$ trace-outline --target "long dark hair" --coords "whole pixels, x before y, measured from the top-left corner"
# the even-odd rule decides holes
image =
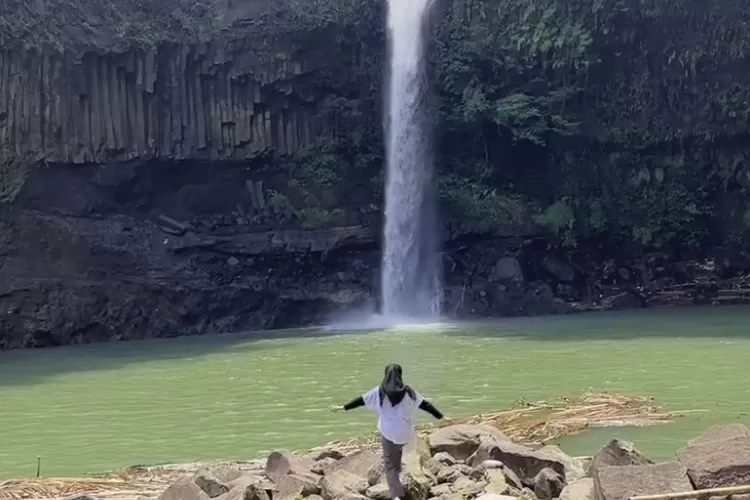
[[[397,364],[390,364],[385,367],[384,376],[379,388],[380,405],[382,406],[386,397],[394,407],[399,404],[407,394],[413,399],[417,399],[411,387],[403,383],[402,374],[402,367]]]

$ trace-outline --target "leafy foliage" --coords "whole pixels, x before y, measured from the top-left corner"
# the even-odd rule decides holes
[[[746,129],[750,114],[746,67],[750,50],[750,3],[740,0],[698,3],[688,0],[469,0],[443,3],[429,52],[436,107],[434,120],[441,195],[445,210],[479,232],[511,227],[527,232],[531,218],[569,247],[593,240],[634,251],[671,246],[697,252],[709,245],[744,245],[750,241],[750,152]],[[247,23],[244,36],[253,38],[253,47],[268,51],[282,43],[321,62],[310,87],[313,95],[320,96],[318,117],[327,133],[319,142],[284,163],[290,191],[306,228],[347,223],[361,207],[371,207],[381,201],[384,160],[382,103],[386,53],[385,2],[369,0],[277,0],[266,14]],[[40,46],[109,47],[122,43],[149,44],[168,39],[193,40],[222,36],[222,14],[213,0],[59,0],[35,1],[7,0],[0,9],[0,42]]]
[[[4,0],[0,9],[0,45],[5,47],[20,46],[37,48],[50,47],[58,49],[91,50],[115,50],[137,46],[150,46],[163,41],[204,41],[216,35],[221,23],[222,12],[219,0]]]

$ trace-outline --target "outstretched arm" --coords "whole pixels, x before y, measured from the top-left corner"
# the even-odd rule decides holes
[[[344,411],[348,411],[354,409],[364,406],[366,405],[362,396],[359,396],[343,406]]]
[[[441,420],[444,416],[438,409],[427,400],[423,400],[419,406],[419,410],[420,409],[432,415],[436,419]]]
[[[335,412],[340,411],[347,411],[361,407],[365,405],[363,397],[359,396],[348,403],[344,405],[335,405],[330,407],[330,410]]]

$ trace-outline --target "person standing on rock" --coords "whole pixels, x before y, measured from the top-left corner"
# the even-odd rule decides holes
[[[400,500],[404,495],[404,490],[399,477],[402,466],[403,448],[415,432],[413,421],[413,417],[417,409],[421,409],[439,420],[443,418],[443,414],[410,387],[404,384],[402,377],[402,367],[397,364],[388,364],[381,384],[343,406],[337,405],[331,406],[330,410],[335,412],[351,410],[362,406],[378,414],[378,429],[381,435],[381,442],[387,482],[390,496],[394,500]]]

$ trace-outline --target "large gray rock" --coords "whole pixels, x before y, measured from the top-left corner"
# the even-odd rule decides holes
[[[266,491],[258,484],[251,484],[247,486],[238,486],[234,487],[226,493],[215,498],[215,500],[270,500],[270,497]]]
[[[575,278],[575,270],[570,264],[561,260],[551,256],[546,256],[542,262],[542,267],[548,272],[554,276],[560,281],[565,282],[572,282]]]
[[[655,465],[639,465],[607,466],[597,469],[593,475],[595,500],[628,500],[631,496],[689,491],[693,489],[685,468],[679,462],[668,462]]]
[[[689,476],[696,488],[701,489],[720,487],[737,486],[750,484],[750,437],[739,437],[712,441],[710,440],[680,449],[677,453],[677,459],[687,470]]]
[[[496,460],[502,462],[506,468],[514,472],[524,485],[533,487],[535,477],[542,469],[550,468],[565,478],[565,465],[556,455],[533,450],[525,446],[519,445],[506,440],[498,440],[488,437],[484,437],[475,453],[467,460],[470,465],[478,465],[488,460]]]
[[[365,478],[344,470],[336,470],[324,476],[320,483],[321,489],[321,496],[326,500],[338,500],[353,494],[360,495],[366,492],[369,486],[370,486]]]
[[[499,260],[490,272],[490,280],[496,280],[522,282],[524,281],[524,277],[522,269],[517,259],[513,257],[504,257]]]
[[[443,467],[436,475],[436,479],[439,484],[448,483],[454,483],[457,479],[463,475],[460,470],[458,466],[452,467]]]
[[[614,439],[595,454],[588,471],[588,475],[593,477],[595,471],[603,467],[610,466],[639,465],[647,465],[655,463],[641,453],[631,442]]]
[[[539,449],[538,451],[543,454],[556,457],[564,464],[565,470],[564,478],[568,482],[574,481],[586,475],[586,470],[583,462],[579,459],[570,456],[564,452],[556,445],[548,445]]]
[[[460,476],[451,486],[451,488],[454,493],[459,494],[464,498],[471,499],[483,493],[487,484],[486,481],[480,480],[478,481],[466,476]]]
[[[533,484],[533,489],[535,496],[541,500],[551,500],[555,498],[558,498],[565,485],[565,481],[562,475],[550,468],[544,468],[534,477]]]
[[[594,483],[593,478],[585,477],[569,483],[565,486],[559,496],[559,500],[594,500]]]
[[[484,478],[488,483],[485,489],[486,493],[507,494],[511,494],[512,492],[519,491],[524,487],[522,483],[515,473],[498,460],[485,460],[473,470],[481,470],[484,474]]]
[[[700,436],[688,442],[689,445],[703,444],[703,443],[733,438],[741,438],[750,436],[750,430],[746,425],[737,423],[725,425],[712,426]]]
[[[452,488],[450,484],[444,483],[446,484],[441,484],[433,485],[430,490],[431,496],[436,497],[446,496],[452,494],[453,492]]]
[[[231,489],[228,485],[221,481],[213,474],[206,470],[198,472],[195,476],[194,481],[198,487],[199,487],[211,498],[215,498],[226,493]]]
[[[322,475],[324,474],[326,469],[330,468],[333,464],[337,462],[337,460],[331,457],[326,457],[316,461],[312,467],[311,472]]]
[[[412,469],[403,472],[400,478],[401,482],[405,489],[406,497],[412,500],[425,500],[429,497],[430,489],[433,482],[429,477],[421,473],[420,471]]]
[[[192,477],[186,476],[179,479],[168,487],[158,498],[158,500],[210,500],[210,498],[195,482]]]
[[[450,454],[455,460],[465,460],[471,456],[477,449],[481,442],[482,438],[488,436],[500,440],[507,441],[508,439],[501,431],[493,427],[485,425],[459,424],[439,428],[429,435],[428,442],[432,453],[436,454],[440,452],[444,452]]]
[[[486,469],[487,483],[485,490],[486,493],[504,494],[508,493],[510,489],[508,479],[505,473],[505,470],[501,468]]]
[[[389,489],[386,483],[379,483],[370,487],[365,491],[365,496],[374,500],[391,500],[390,497]]]
[[[272,452],[267,458],[265,470],[267,476],[274,482],[278,482],[281,477],[287,474],[293,474],[301,476],[311,476],[315,475],[311,471],[315,463],[311,458],[301,456],[288,452]]]
[[[223,483],[228,483],[236,480],[247,474],[240,469],[227,465],[223,464],[218,466],[209,467],[207,470],[211,475],[219,481]]]
[[[453,456],[448,453],[444,452],[439,452],[429,459],[440,463],[447,466],[452,466],[456,464],[456,460]]]
[[[367,448],[356,452],[346,456],[327,466],[323,469],[325,476],[340,470],[345,471],[360,477],[367,478],[371,476],[379,476],[383,469],[382,455],[379,449],[371,449]]]
[[[292,500],[300,496],[304,497],[315,494],[320,494],[321,490],[320,479],[309,475],[287,474],[282,476],[276,481],[273,496],[274,500]]]
[[[240,471],[239,477],[228,469],[212,469],[213,475],[222,481],[232,489],[239,487],[246,489],[252,485],[257,485],[266,492],[268,496],[278,498],[277,493],[277,486],[267,478],[257,475]],[[226,478],[234,478],[229,480]]]

